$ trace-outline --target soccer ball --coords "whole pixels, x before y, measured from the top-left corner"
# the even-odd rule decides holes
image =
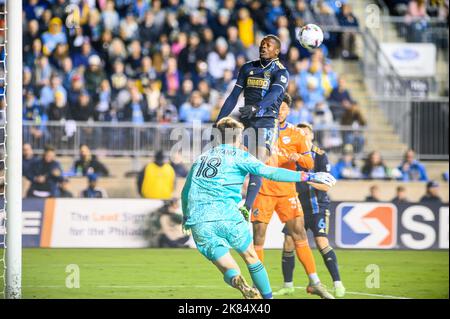
[[[301,28],[297,35],[297,39],[301,45],[305,48],[310,49],[316,49],[322,44],[324,35],[320,27],[314,24],[307,24]]]

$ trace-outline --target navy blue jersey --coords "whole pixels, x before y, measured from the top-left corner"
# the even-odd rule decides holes
[[[322,212],[328,208],[329,210],[330,200],[326,192],[317,190],[311,186],[306,183],[296,183],[297,192],[298,192],[300,201],[305,215],[310,214],[316,214]],[[329,173],[331,168],[326,153],[315,145],[314,144],[311,151],[314,162],[314,169],[309,172],[325,172]],[[300,170],[306,170],[299,166]]]
[[[278,59],[274,59],[267,65],[263,67],[260,60],[250,61],[244,64],[240,69],[237,80],[236,85],[244,90],[245,105],[256,105],[260,107],[259,111],[250,123],[243,121],[244,125],[260,128],[271,128],[275,126],[275,122],[278,118],[279,108],[282,102],[284,94],[289,81],[289,74],[287,70]],[[277,95],[267,103],[261,103],[270,90],[278,85],[282,90],[282,94]]]

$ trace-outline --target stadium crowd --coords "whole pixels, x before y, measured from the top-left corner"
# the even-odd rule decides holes
[[[26,128],[25,141],[47,140],[50,133],[46,126],[47,121],[68,121],[130,122],[137,125],[148,122],[161,123],[193,122],[194,118],[206,123],[215,120],[225,97],[232,88],[239,69],[246,61],[259,58],[258,47],[263,35],[269,33],[277,34],[281,40],[281,60],[287,67],[291,76],[289,91],[295,102],[290,120],[294,122],[309,121],[318,128],[341,124],[358,128],[366,124],[345,85],[345,79],[334,72],[330,61],[332,57],[355,58],[354,49],[355,34],[351,32],[342,33],[326,32],[324,44],[312,54],[293,39],[301,26],[314,21],[323,26],[359,26],[350,5],[343,1],[322,1],[306,0],[284,1],[225,0],[221,1],[199,0],[122,0],[118,1],[100,0],[69,1],[65,0],[27,0],[24,5],[24,106],[23,119],[37,125]],[[328,147],[343,143],[351,143],[357,151],[363,148],[363,137],[350,131],[343,136],[337,131],[323,137]],[[79,7],[79,20],[67,9],[69,4]]]
[[[81,145],[79,149],[79,155],[68,170],[64,171],[61,164],[56,158],[55,149],[50,146],[46,147],[42,156],[35,155],[31,145],[26,142],[23,146],[23,161],[22,165],[23,177],[29,181],[30,185],[25,197],[34,198],[61,197],[75,197],[70,190],[69,177],[87,177],[87,187],[77,196],[87,198],[103,198],[108,196],[105,190],[98,187],[97,182],[100,177],[106,177],[110,176],[108,168],[92,154],[87,145]],[[339,180],[394,180],[406,182],[426,182],[426,191],[420,202],[440,200],[438,195],[439,185],[437,181],[429,180],[425,167],[422,163],[415,159],[415,153],[411,149],[405,152],[404,159],[396,168],[390,168],[385,165],[379,153],[371,152],[361,168],[357,164],[351,146],[344,147],[343,157],[336,164],[331,167],[331,173]],[[137,189],[140,196],[144,198],[169,200],[174,196],[175,186],[178,179],[183,180],[187,175],[188,170],[181,159],[180,154],[174,154],[170,158],[162,151],[157,151],[153,161],[145,165],[141,171],[137,172]],[[406,195],[406,190],[405,186],[399,186],[392,202],[407,202]],[[370,195],[365,199],[369,201],[379,201],[379,186],[375,184],[370,187]],[[448,182],[448,172],[443,175],[444,181]]]

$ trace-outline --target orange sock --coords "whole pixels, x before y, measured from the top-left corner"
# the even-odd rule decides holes
[[[297,258],[302,264],[305,270],[308,275],[315,273],[316,273],[316,268],[315,261],[307,240],[299,240],[295,242]]]
[[[264,262],[264,250],[263,246],[256,245],[254,246],[255,250],[255,251],[259,259],[263,264]]]

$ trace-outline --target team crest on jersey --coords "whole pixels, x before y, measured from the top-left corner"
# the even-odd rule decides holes
[[[270,78],[271,74],[272,73],[268,70],[264,72],[264,77],[266,78]]]
[[[287,78],[286,77],[282,75],[280,78],[280,80],[282,83],[286,83],[287,82]]]
[[[283,136],[282,138],[282,142],[285,144],[289,144],[291,142],[291,138],[288,136]]]

